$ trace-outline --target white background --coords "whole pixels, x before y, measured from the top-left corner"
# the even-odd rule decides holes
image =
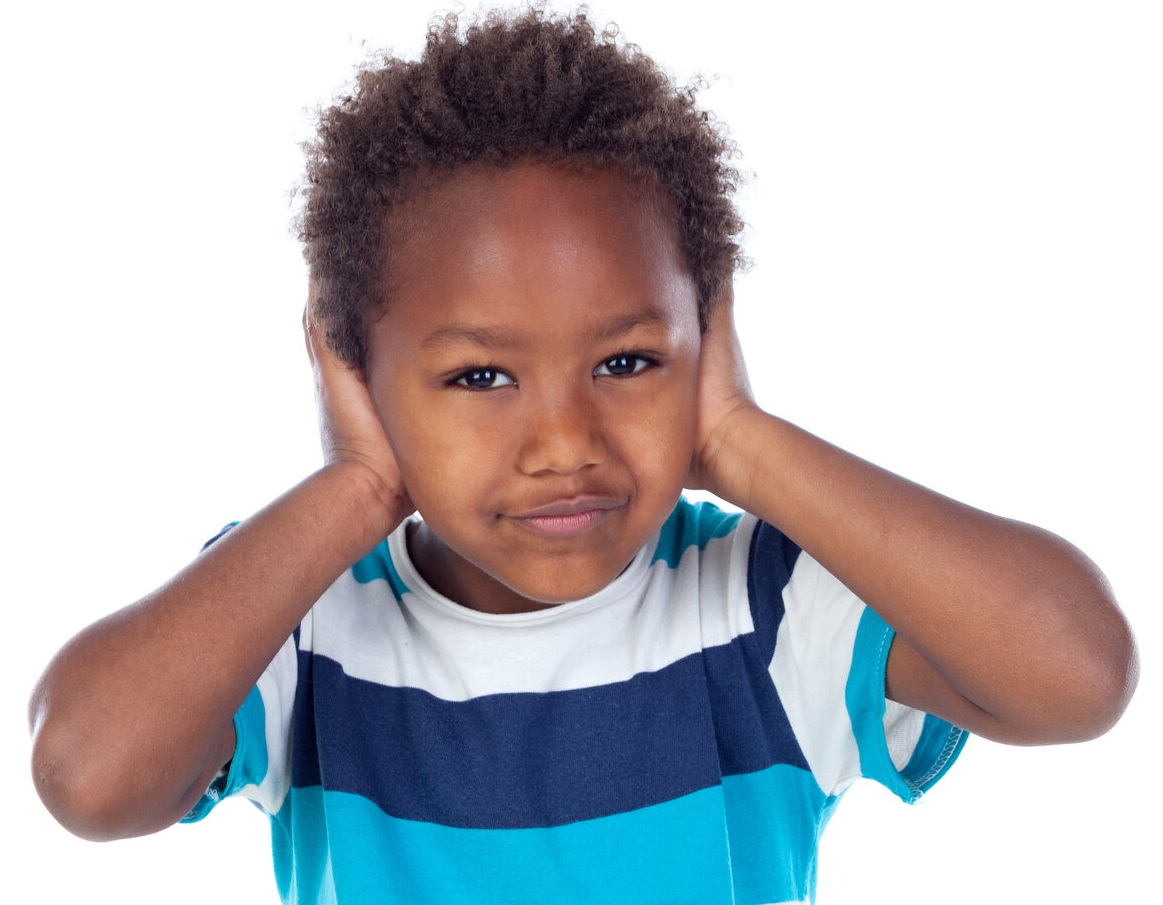
[[[716,0],[695,16],[670,3],[607,0],[595,9],[677,74],[718,76],[704,101],[730,124],[752,178],[743,198],[753,270],[737,282],[741,327],[757,392],[765,406],[868,458],[972,504],[1040,524],[1072,539],[1103,566],[1140,635],[1144,681],[1123,722],[1101,740],[1080,746],[1012,750],[974,738],[956,768],[919,808],[908,809],[874,785],[853,789],[823,839],[818,902],[1140,902],[1158,893],[1159,593],[1153,582],[1160,553],[1160,304],[1163,300],[1163,20],[1153,2],[751,2]],[[310,386],[298,328],[305,271],[287,224],[311,107],[329,99],[371,47],[414,51],[433,7],[416,2],[202,3],[26,3],[0,20],[3,303],[3,564],[7,614],[0,749],[7,786],[5,876],[10,901],[275,902],[264,819],[246,804],[230,802],[201,826],[175,828],[151,838],[96,846],[70,837],[41,809],[28,778],[25,700],[42,666],[71,632],[142,594],[176,570],[224,521],[245,516],[319,464]]]

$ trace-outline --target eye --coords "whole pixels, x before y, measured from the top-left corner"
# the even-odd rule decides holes
[[[515,381],[509,376],[494,368],[488,367],[474,367],[464,371],[452,379],[451,384],[457,386],[478,390],[485,390],[510,385],[515,385]]]
[[[652,358],[636,353],[623,353],[607,359],[598,366],[594,372],[596,376],[610,376],[621,377],[636,374],[650,367],[656,363]]]

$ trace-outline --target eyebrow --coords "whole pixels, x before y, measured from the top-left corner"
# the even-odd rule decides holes
[[[487,348],[513,348],[522,345],[520,338],[509,328],[502,326],[477,326],[453,323],[435,330],[424,339],[422,346],[426,348],[443,345],[454,345],[468,343]]]
[[[653,304],[643,309],[612,320],[607,323],[600,325],[591,332],[594,339],[601,340],[611,340],[630,332],[639,327],[656,328],[669,326],[670,319],[662,309]]]
[[[422,346],[426,348],[467,343],[490,349],[519,349],[528,345],[528,341],[517,332],[505,325],[492,326],[452,323],[436,329],[423,340]],[[640,327],[654,328],[667,326],[670,319],[662,309],[652,305],[644,309],[593,326],[587,333],[588,340],[607,341],[620,337]]]

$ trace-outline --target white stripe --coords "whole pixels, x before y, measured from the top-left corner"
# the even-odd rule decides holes
[[[865,606],[859,599],[807,553],[801,553],[784,593],[785,615],[778,632],[771,673],[800,746],[821,790],[830,795],[839,794],[861,776],[860,757],[844,697],[853,662],[854,641]],[[925,715],[921,712],[887,700],[883,723],[889,756],[899,771],[909,761],[922,731]]]
[[[262,698],[265,712],[265,740],[268,762],[267,774],[258,785],[248,785],[239,790],[239,794],[257,803],[269,814],[275,814],[280,809],[289,790],[291,779],[290,755],[291,727],[297,680],[297,654],[293,637],[283,646],[256,684]]]
[[[402,527],[390,537],[389,550],[401,578],[411,591],[398,606],[383,580],[361,585],[349,571],[334,584],[310,615],[312,630],[300,639],[303,647],[338,661],[349,676],[389,686],[420,688],[444,700],[461,701],[486,694],[570,690],[623,681],[639,673],[656,671],[706,647],[724,644],[752,629],[746,591],[746,568],[730,569],[731,560],[747,554],[753,520],[744,529],[711,541],[701,555],[692,545],[674,571],[663,561],[648,563],[654,544],[648,546],[616,581],[593,597],[530,614],[503,616],[484,614],[460,606],[434,592],[414,569],[406,554]]]
[[[817,783],[826,795],[839,794],[860,776],[859,755],[848,715],[844,691],[852,664],[853,643],[864,606],[850,591],[806,553],[801,553],[783,595],[786,614],[779,627],[771,673],[793,730]]]

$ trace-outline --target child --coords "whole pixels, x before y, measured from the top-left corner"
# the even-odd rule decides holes
[[[758,409],[751,398],[731,319],[731,275],[739,259],[729,142],[647,59],[574,18],[531,13],[435,27],[419,64],[392,60],[364,72],[355,95],[324,114],[311,154],[301,231],[313,278],[304,327],[316,379],[325,467],[225,534],[165,587],[84,631],[51,662],[33,696],[34,772],[43,800],[66,827],[89,839],[136,835],[202,816],[225,794],[248,796],[271,814],[279,890],[286,901],[482,901],[771,902],[812,900],[817,836],[847,786],[866,775],[912,802],[948,769],[970,731],[1015,744],[1062,742],[1100,735],[1119,717],[1136,682],[1135,644],[1099,572],[1076,550],[1042,531],[971,510],[877,469]],[[743,512],[682,500],[682,487],[705,488]]]

